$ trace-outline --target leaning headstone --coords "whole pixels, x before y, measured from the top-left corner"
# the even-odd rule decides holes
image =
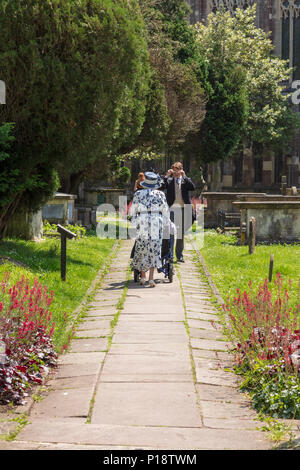
[[[249,224],[249,254],[253,254],[255,252],[256,234],[256,220],[254,217],[250,217]]]

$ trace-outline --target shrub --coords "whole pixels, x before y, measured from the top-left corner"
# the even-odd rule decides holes
[[[299,317],[300,308],[299,304],[292,308],[289,304],[288,289],[283,287],[283,278],[279,272],[275,281],[275,290],[271,291],[267,280],[258,288],[258,292],[254,294],[250,280],[249,291],[242,294],[237,290],[238,295],[223,308],[227,312],[230,322],[230,332],[233,341],[236,345],[234,351],[236,359],[236,371],[246,377],[241,388],[249,390],[255,407],[276,417],[300,417],[300,385],[299,381],[300,363],[300,340]]]
[[[77,224],[73,225],[69,224],[65,227],[68,231],[69,230],[77,235],[77,238],[81,238],[85,236],[86,234],[86,228],[78,225]],[[46,235],[56,234],[58,233],[57,228],[57,224],[50,224],[46,219],[43,224],[43,234]]]
[[[10,402],[14,404],[23,404],[30,384],[38,384],[42,383],[43,374],[47,373],[49,367],[55,367],[57,358],[51,339],[54,332],[55,324],[51,322],[52,313],[48,310],[53,300],[54,293],[43,286],[35,279],[33,286],[29,286],[29,280],[23,276],[15,285],[9,287],[9,273],[6,273],[0,283],[3,301],[0,302],[0,339],[5,345],[5,352],[7,359],[5,364],[0,365],[0,404],[6,404]]]

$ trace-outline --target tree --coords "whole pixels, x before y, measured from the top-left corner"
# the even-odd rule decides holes
[[[244,70],[240,66],[228,63],[221,68],[210,68],[209,73],[209,80],[213,91],[210,92],[207,105],[206,116],[202,127],[198,135],[197,152],[200,155],[203,162],[211,162],[226,158],[236,149],[240,141],[241,133],[247,121],[248,113],[248,104]]]
[[[239,128],[234,126],[233,133],[239,132],[241,140],[255,141],[270,146],[282,145],[290,140],[295,128],[292,123],[296,121],[288,103],[288,96],[282,93],[284,87],[283,83],[289,79],[292,70],[287,67],[287,62],[273,55],[273,46],[268,34],[255,26],[256,5],[245,10],[237,9],[234,17],[228,12],[222,11],[209,15],[207,25],[201,24],[196,25],[199,49],[207,61],[211,69],[224,71],[227,66],[238,65],[245,77],[245,83],[247,92],[249,112],[245,125]],[[216,138],[220,125],[215,127],[213,121],[209,122],[210,115],[208,113],[204,125],[209,133],[215,132]],[[222,119],[221,109],[216,102],[214,113],[219,116],[219,124]],[[235,80],[232,84],[232,88],[241,81],[240,75],[235,73]],[[228,116],[224,114],[224,126],[229,124]],[[219,158],[224,158],[227,153],[219,154]],[[208,94],[210,101],[215,96],[213,91],[212,98]],[[212,101],[207,107],[213,106]],[[236,138],[231,140],[236,143]],[[213,82],[212,87],[215,91]]]
[[[150,91],[145,123],[136,145],[150,150],[164,151],[167,145],[168,149],[176,148],[179,142],[183,142],[188,133],[199,130],[205,114],[205,103],[203,86],[197,76],[196,45],[196,36],[194,31],[187,21],[189,8],[185,0],[171,0],[167,1],[149,0],[139,0],[141,10],[147,30],[147,37],[152,75]]]
[[[11,147],[9,162],[12,170],[17,170],[15,185],[7,194],[0,193],[0,199],[3,210],[0,220],[0,237],[14,205],[30,209],[40,207],[54,188],[57,180],[56,169],[63,175],[81,170],[90,163],[113,151],[117,152],[123,143],[133,140],[139,135],[145,118],[146,99],[148,92],[149,60],[143,22],[136,0],[43,0],[8,0],[0,3],[0,75],[7,85],[7,104],[0,107],[0,123],[15,122],[14,134],[15,140]],[[0,161],[1,175],[6,170]]]

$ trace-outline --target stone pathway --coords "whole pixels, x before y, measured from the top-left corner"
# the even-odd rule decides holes
[[[44,399],[34,405],[27,424],[14,441],[9,443],[0,440],[0,449],[170,449],[174,450],[219,449],[270,449],[271,445],[263,432],[257,430],[259,424],[244,397],[236,389],[236,375],[224,371],[222,367],[230,365],[230,357],[221,331],[212,326],[211,319],[218,325],[218,314],[211,302],[209,288],[199,273],[193,258],[194,254],[188,243],[185,252],[186,263],[177,265],[177,272],[172,284],[164,280],[161,274],[155,276],[159,281],[155,289],[134,284],[131,274],[126,294],[126,280],[128,276],[128,264],[132,241],[123,241],[122,246],[94,300],[90,303],[87,315],[77,329],[76,339],[72,341],[70,351],[60,358],[60,367],[48,384],[50,388]],[[112,319],[115,324],[112,336],[111,325]]]

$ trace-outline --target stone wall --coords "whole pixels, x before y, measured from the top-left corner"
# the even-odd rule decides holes
[[[232,204],[240,198],[240,197],[253,198],[254,200],[261,197],[266,195],[264,194],[250,193],[228,192],[203,192],[202,195],[207,201],[207,206],[205,214],[205,228],[216,227],[218,224],[218,210],[221,209],[227,212],[234,212],[239,213],[239,208]]]

